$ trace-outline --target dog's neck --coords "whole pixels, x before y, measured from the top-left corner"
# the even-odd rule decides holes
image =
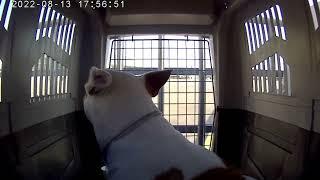
[[[136,96],[131,98],[129,94],[127,97],[122,96],[122,97],[109,96],[103,98],[110,98],[106,100],[99,97],[95,101],[99,103],[91,103],[92,110],[95,110],[94,115],[91,117],[95,120],[92,121],[94,127],[97,140],[99,145],[102,150],[106,144],[110,140],[133,122],[137,120],[147,114],[158,109],[156,107],[153,103],[152,100],[148,97],[143,96],[139,97]],[[113,102],[112,104],[108,104],[104,102]]]

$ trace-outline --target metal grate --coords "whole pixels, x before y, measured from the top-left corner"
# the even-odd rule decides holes
[[[158,96],[152,99],[158,108],[163,112],[166,119],[189,140],[194,143],[205,146],[209,150],[211,146],[213,134],[213,123],[215,108],[213,84],[214,80],[211,56],[208,39],[198,36],[161,35],[149,35],[145,36],[124,36],[113,39],[110,47],[109,59],[106,63],[106,67],[109,68],[130,72],[134,74],[140,74],[151,71],[166,69],[173,69],[172,74],[169,80],[160,91]]]

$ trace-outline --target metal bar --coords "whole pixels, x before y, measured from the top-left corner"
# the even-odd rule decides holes
[[[256,79],[256,92],[260,92],[260,78],[258,70],[258,65],[255,65],[255,69]]]
[[[108,68],[111,69],[112,59],[113,49],[114,45],[114,41],[111,42],[110,54],[109,57],[110,55],[109,60]]]
[[[162,66],[162,69],[159,68],[161,70],[169,69],[172,70],[171,76],[172,75],[177,75],[181,74],[186,75],[198,75],[200,71],[199,68],[168,68],[170,67],[164,68]],[[158,70],[158,68],[139,68],[127,67],[128,68],[123,68],[122,71],[124,71],[132,73],[136,75],[142,74],[146,72]],[[207,68],[202,70],[205,75],[212,75],[213,73],[213,71],[211,69]]]
[[[213,113],[212,116],[213,119],[212,120],[211,135],[210,140],[209,149],[211,152],[214,148],[213,147],[213,142],[215,135],[214,137],[215,131],[215,118],[216,114],[215,97],[215,88],[213,72],[213,62],[211,56],[212,56],[211,49],[212,48],[213,50],[213,44],[211,47],[209,41],[206,41],[207,45],[208,45],[209,57],[210,63],[210,67],[212,72],[211,77],[212,92],[213,98],[213,105],[214,111],[211,113]],[[206,128],[209,126],[206,124],[205,128],[206,126]],[[206,102],[207,105],[210,103]],[[206,130],[204,131],[207,132]]]
[[[62,67],[63,67],[61,63],[59,63],[59,88],[58,95],[59,93],[58,97],[60,98],[61,96],[62,82]]]
[[[141,44],[142,50],[141,59],[142,63],[141,61],[142,67],[145,67],[144,62],[145,61],[144,56],[144,49],[145,51],[144,46],[144,41],[142,41]]]
[[[168,82],[169,88],[169,94],[168,92],[169,98],[169,122],[171,121],[171,117],[170,119],[171,115],[171,93],[170,95],[171,91],[170,93],[171,89],[171,85],[170,78],[169,79],[169,84]],[[171,59],[170,54],[170,48],[169,48],[167,53],[168,53],[168,58],[169,56],[168,61],[168,68],[172,67],[171,66],[170,59]],[[171,41],[167,40],[168,46],[168,47],[170,47],[169,42]]]
[[[47,96],[50,96],[51,92],[51,87],[52,71],[52,61],[51,57],[48,57],[48,61],[47,72]]]
[[[54,71],[55,71],[54,67],[54,63],[55,61],[50,57],[51,62],[51,66],[50,73],[51,71],[50,75],[51,74],[50,82],[51,86],[50,84],[51,91],[50,89],[50,95],[53,95],[54,93],[54,84],[55,78]]]
[[[126,59],[127,55],[126,47],[127,43],[128,42],[123,42],[123,47],[126,49],[122,52],[124,59]],[[122,68],[128,67],[127,66],[127,61],[122,62],[124,63],[124,66]]]
[[[65,71],[66,69],[64,65],[62,67],[62,77],[61,90],[60,88],[61,94],[64,94],[65,90]]]
[[[57,93],[57,89],[56,91],[57,87],[57,63],[54,59],[53,62],[53,75],[52,79],[53,79],[52,91],[52,95],[56,95]]]
[[[257,80],[258,76],[257,78],[256,66],[253,66],[252,73],[255,86],[254,87],[254,92],[258,92],[257,86],[258,86]]]
[[[269,93],[269,81],[268,74],[269,70],[268,65],[268,59],[266,59],[263,61],[264,71],[265,85],[265,89],[266,93]]]
[[[203,74],[204,65],[203,61],[205,52],[204,54],[203,50],[199,51],[199,58],[200,56],[199,67],[200,71],[199,72],[199,80],[200,78],[199,90],[200,94],[199,95],[199,118],[198,122],[199,120],[198,126],[199,124],[198,135],[198,141],[199,145],[203,146],[204,144],[204,139],[205,133],[204,135],[205,118],[204,113],[205,115],[205,98],[204,94],[205,90],[205,85],[203,82],[205,79],[204,72]],[[204,48],[204,44],[203,43],[199,43],[199,46],[203,48]]]
[[[264,68],[263,61],[259,63],[260,68],[259,72],[261,80],[261,92],[264,93],[265,93],[266,89],[265,81]]]
[[[271,56],[271,64],[272,78],[272,90],[273,90],[272,92],[273,94],[277,94],[276,81],[276,76],[275,61],[275,56]]]
[[[284,94],[283,89],[284,82],[283,84],[284,78],[284,63],[282,58],[279,54],[278,57],[278,62],[279,60],[278,66],[278,70],[279,86],[279,94],[282,95]]]
[[[31,98],[33,98],[33,101],[36,96],[36,90],[37,92],[36,85],[36,81],[37,75],[36,77],[37,71],[37,60],[36,62],[32,67],[32,75],[30,76],[34,78],[33,79],[31,78],[31,82],[32,80],[31,85],[31,89],[33,89],[33,91],[31,91]]]
[[[189,126],[181,125],[174,125],[174,128],[180,132],[183,133],[197,133],[198,131],[199,126],[197,125],[187,125]],[[206,133],[211,133],[214,128],[213,126],[205,126],[204,131]]]
[[[272,57],[268,57],[268,71],[269,69],[268,73],[268,77],[269,89],[269,93],[273,93],[274,89],[273,82],[273,71],[272,67],[273,69],[272,60],[273,62]]]
[[[47,94],[48,88],[47,88],[48,86],[48,63],[49,65],[48,61],[48,57],[45,53],[44,55],[43,72],[42,77],[43,75],[43,90],[42,94],[43,96],[47,96],[48,92]]]
[[[123,41],[118,41],[117,44],[116,49],[117,47],[116,52],[116,56],[117,58],[115,59],[118,59],[115,67],[116,67],[117,70],[121,70],[121,60],[120,62],[121,56],[121,49],[120,51],[121,43]]]
[[[289,93],[288,78],[288,68],[286,63],[282,57],[280,55],[280,59],[281,57],[284,65],[283,78],[283,88],[284,92],[283,95],[287,95],[287,96],[289,95],[288,91]]]
[[[276,70],[276,86],[277,90],[276,92],[281,95],[282,93],[282,87],[280,83],[281,83],[282,73],[281,74],[279,55],[277,54],[275,54],[275,64],[276,68],[275,66]]]
[[[177,50],[178,46],[178,39],[176,42],[176,46],[175,51],[176,49],[176,54],[177,60],[176,58],[177,67],[179,63],[178,60],[178,48]],[[179,90],[179,86],[180,82],[178,82],[177,83],[177,92],[181,92]],[[177,98],[177,103],[181,102],[179,100],[179,94],[181,93],[179,93],[176,98]],[[179,116],[177,116],[177,125],[179,125],[179,120],[180,120]],[[177,114],[179,114],[179,103],[177,106]],[[187,125],[186,123],[185,127]],[[179,78],[179,73],[178,76]],[[177,80],[179,81],[179,79]],[[170,54],[169,55],[170,57]]]
[[[196,57],[196,53],[199,53],[199,51],[196,51],[196,41],[193,41],[193,55],[194,55],[193,59],[197,59],[194,57]],[[198,137],[198,131],[193,134],[194,139],[194,143],[200,144],[199,143],[199,138],[196,138],[196,134]],[[194,103],[193,110],[193,114],[196,114],[196,108],[199,107],[195,104]],[[193,116],[193,124],[196,124],[196,116]],[[196,99],[197,98],[197,94],[195,92],[194,94],[194,101],[196,101],[198,103]],[[196,85],[194,85],[194,91],[198,91],[195,89],[197,89]],[[198,62],[194,61],[193,60],[194,64],[194,67],[196,67],[196,63]],[[195,81],[197,77],[198,76],[195,76]],[[194,70],[194,74],[195,72],[197,70]],[[198,44],[199,46],[199,43]]]
[[[288,96],[291,96],[292,95],[291,86],[291,75],[290,68],[288,64],[286,64],[287,69],[286,67],[287,70],[286,73],[287,71],[287,80],[288,92]]]
[[[158,58],[159,56],[158,64],[158,68],[159,70],[163,70],[163,52],[162,48],[163,46],[162,42],[163,42],[162,40],[158,40]],[[162,87],[159,92],[158,97],[158,107],[161,112],[164,112],[164,87]],[[162,39],[162,35],[159,35],[159,39]],[[152,46],[152,42],[151,40],[151,44]],[[152,50],[151,51],[152,53]]]
[[[258,92],[262,93],[262,88],[261,77],[260,64],[255,65],[257,66],[256,71],[257,75],[258,79],[257,77],[258,85]]]
[[[134,41],[133,40],[134,49],[133,53],[134,51],[134,58],[133,56],[134,62],[133,68],[134,67],[136,67],[136,57],[135,59],[136,55],[136,48],[135,50],[136,46],[136,42]],[[132,37],[133,39],[133,36]]]
[[[66,68],[66,74],[65,87],[65,92],[63,92],[67,94],[69,92],[68,89],[68,84],[69,74],[69,70],[70,69]]]
[[[59,98],[61,93],[62,79],[62,64],[60,63],[58,63],[58,73],[59,81],[58,79],[59,86],[57,87],[59,87],[57,91],[58,96]]]
[[[256,82],[255,78],[254,71],[252,68],[251,72],[252,76],[252,91],[255,92],[256,92],[256,84],[255,80]]]
[[[185,90],[186,94],[185,92],[185,100],[186,98],[185,105],[185,111],[187,114],[188,110],[188,104],[187,106],[188,102],[188,92],[187,94],[188,90],[188,79],[186,75],[185,81],[186,85]],[[188,123],[188,117],[189,116],[185,115],[185,122],[186,126],[185,124],[185,128],[187,131]],[[187,43],[185,40],[184,45],[186,49],[187,47]],[[186,59],[188,55],[187,54],[187,49],[185,52]],[[185,69],[186,67],[187,69],[188,65],[186,60],[186,66]],[[179,48],[178,46],[177,48]],[[188,40],[188,37],[187,38]]]
[[[175,39],[163,38],[159,39],[161,38],[156,39],[158,38],[154,38],[152,39],[115,39],[112,41],[117,41],[115,42],[120,41],[143,41],[147,40],[150,41],[154,40],[159,41],[157,40],[168,41],[186,41],[201,42],[205,41],[207,40],[199,39],[194,39],[190,40],[189,38],[189,40],[185,39]],[[168,49],[172,49],[171,48],[167,48]],[[203,48],[199,48],[197,49],[201,49]],[[164,47],[165,50],[166,48]]]
[[[129,49],[129,50],[131,49],[135,49],[137,50],[142,49],[140,50],[145,49],[149,49],[147,48],[140,47],[132,48],[127,48],[121,47],[123,48],[118,48],[122,50]],[[195,47],[193,48],[174,48],[175,49],[181,49],[192,50],[194,49],[198,50],[203,48]],[[172,49],[172,48],[164,47],[161,48],[164,49]],[[160,39],[153,39],[153,41],[157,41]],[[178,39],[178,41],[184,41],[186,40]],[[165,41],[172,41],[173,39],[168,40],[168,39]],[[126,40],[123,40],[123,42],[126,42]],[[172,58],[170,59],[174,59],[176,58]],[[191,41],[190,39],[189,41]]]

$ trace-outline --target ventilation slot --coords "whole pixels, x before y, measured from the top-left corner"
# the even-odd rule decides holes
[[[0,7],[0,22],[1,26],[5,28],[5,30],[8,30],[11,16],[13,5],[13,1],[9,0],[1,0]]]
[[[285,27],[283,22],[283,18],[282,11],[279,5],[275,5],[277,6],[272,7],[264,12],[261,13],[252,18],[251,18],[246,22],[245,23],[245,28],[248,45],[248,49],[250,54],[251,54],[261,47],[273,37],[278,37],[284,40],[287,40]]]
[[[58,31],[57,44],[59,47],[61,39],[61,34],[62,30],[65,17],[62,15],[61,20],[58,26],[59,30]]]
[[[252,43],[251,37],[249,33],[250,31],[249,30],[249,26],[247,22],[246,21],[245,25],[247,37],[248,46],[249,50],[249,53],[252,54],[252,50],[251,43],[252,45],[251,41]]]
[[[41,38],[48,37],[48,38],[53,40],[57,45],[61,47],[61,49],[70,55],[71,55],[71,51],[72,47],[73,39],[75,28],[75,22],[69,18],[50,8],[42,7],[40,11],[40,13],[38,22],[38,26],[35,39],[38,41]]]
[[[308,0],[308,1],[310,8],[312,18],[313,22],[314,28],[316,31],[319,27],[320,13],[320,0]]]
[[[47,32],[48,25],[49,17],[51,10],[51,8],[48,8],[46,12],[46,14],[44,24],[42,35],[42,37],[45,37]]]
[[[68,88],[68,82],[69,72],[68,68],[45,54],[37,61],[35,65],[32,66],[32,71],[30,81],[30,88],[31,86],[30,92],[31,102],[42,101],[53,99],[62,98],[66,98],[69,91]]]
[[[51,38],[52,34],[52,30],[54,26],[54,23],[56,12],[57,11],[53,10],[52,13],[49,24],[48,27],[49,25],[48,30],[48,37]]]
[[[256,93],[261,93],[278,95],[291,96],[290,69],[289,65],[286,63],[282,56],[281,56],[276,53],[272,56],[269,57],[263,61],[262,61],[251,68],[252,78],[252,91]]]
[[[69,47],[68,46],[69,51],[69,55],[71,55],[71,51],[72,47],[71,49],[72,46],[74,35],[75,28],[76,24],[72,24],[72,29],[70,39],[71,37]]]

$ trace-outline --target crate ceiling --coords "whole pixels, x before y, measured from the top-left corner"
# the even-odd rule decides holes
[[[125,8],[119,8],[107,9],[105,19],[106,23],[110,26],[142,25],[173,25],[171,24],[180,25],[211,25],[216,19],[216,18],[220,13],[229,4],[231,0],[203,0],[199,1],[191,0],[174,0],[176,1],[168,0],[125,0]]]

